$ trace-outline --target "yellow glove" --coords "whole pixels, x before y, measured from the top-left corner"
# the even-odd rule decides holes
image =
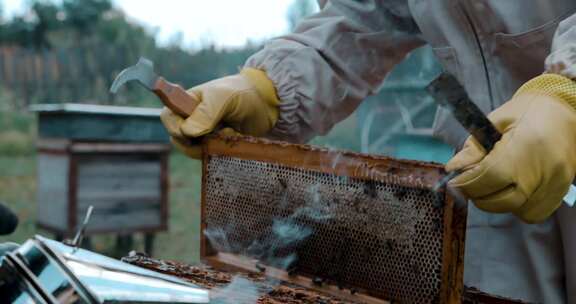
[[[166,108],[162,112],[161,119],[172,138],[172,143],[190,157],[195,158],[201,158],[201,151],[198,138],[214,131],[218,126],[223,125],[230,127],[236,131],[247,135],[262,136],[272,129],[278,119],[279,112],[278,108],[279,102],[274,85],[263,71],[246,67],[239,74],[218,79],[208,82],[190,89],[188,93],[200,102],[198,106],[190,116],[186,118],[181,117]]]
[[[450,160],[446,166],[446,171],[465,170],[462,174],[448,184],[459,189],[481,209],[489,212],[502,213],[511,212],[526,222],[531,223],[541,222],[547,218],[559,207],[575,176],[576,168],[576,82],[559,75],[546,74],[530,80],[518,90],[512,99],[490,114],[489,118],[504,136],[487,156],[482,147],[472,138],[467,139],[463,149]]]

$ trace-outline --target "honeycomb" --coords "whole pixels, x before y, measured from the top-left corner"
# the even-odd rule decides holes
[[[209,155],[205,160],[203,207],[204,234],[214,250],[248,256],[259,260],[262,264],[283,268],[289,272],[307,275],[317,282],[327,282],[341,287],[357,289],[377,297],[399,303],[440,303],[443,283],[444,196],[433,192],[424,186],[412,187],[383,178],[367,179],[352,178],[342,174],[331,174],[275,162],[244,159],[225,155]]]

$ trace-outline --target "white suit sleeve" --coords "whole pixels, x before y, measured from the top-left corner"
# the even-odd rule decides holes
[[[263,49],[248,59],[246,66],[264,70],[275,85],[281,102],[279,120],[271,132],[270,137],[296,142],[305,142],[319,134],[326,134],[334,124],[342,120],[352,113],[365,97],[377,91],[387,73],[413,49],[424,44],[420,37],[418,30],[410,15],[406,2],[402,0],[368,0],[364,1],[346,0],[335,0],[324,3],[320,12],[302,21],[293,33],[269,41]]]
[[[548,72],[559,74],[576,80],[576,13],[561,22],[558,27],[552,45],[551,54],[547,57],[545,65],[547,73]]]

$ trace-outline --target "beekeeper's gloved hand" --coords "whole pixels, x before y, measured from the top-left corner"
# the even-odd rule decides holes
[[[474,139],[468,138],[463,149],[450,160],[446,166],[447,171],[463,169],[463,173],[451,181],[449,186],[458,188],[482,210],[498,213],[513,213],[526,222],[531,223],[541,222],[550,216],[561,204],[562,200],[575,176],[576,168],[576,83],[568,78],[553,74],[545,74],[529,81],[518,90],[512,99],[490,114],[489,118],[504,135],[488,155]]]
[[[245,68],[239,74],[218,79],[208,82],[190,89],[188,93],[200,102],[198,106],[190,116],[186,118],[181,117],[166,108],[162,111],[161,120],[171,136],[175,146],[192,158],[201,158],[201,151],[198,138],[212,132],[219,126],[229,127],[242,134],[256,136],[262,136],[270,131],[278,119],[279,112],[278,108],[279,102],[274,85],[264,71],[251,68]]]

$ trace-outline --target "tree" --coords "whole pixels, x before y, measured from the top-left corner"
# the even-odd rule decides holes
[[[50,48],[51,45],[47,36],[50,31],[56,30],[61,26],[61,22],[58,18],[59,12],[59,8],[54,4],[50,2],[37,1],[32,4],[32,10],[36,17],[36,22],[33,26],[32,33],[32,45],[36,48]]]
[[[212,47],[206,47],[196,53],[182,48],[178,38],[170,45],[161,47],[157,45],[155,35],[139,24],[128,20],[123,12],[111,6],[110,0],[31,0],[29,11],[4,23],[0,23],[0,63],[4,64],[0,70],[0,91],[18,101],[18,108],[23,109],[29,104],[47,102],[85,102],[111,104],[152,105],[158,106],[157,98],[139,86],[130,84],[117,95],[111,96],[108,89],[120,70],[135,63],[140,56],[148,57],[154,61],[159,74],[186,87],[190,87],[215,78],[236,73],[247,57],[255,52],[259,46],[250,44],[239,50],[218,50]]]
[[[64,0],[62,7],[66,17],[66,22],[73,28],[77,29],[81,34],[85,34],[96,24],[100,21],[106,12],[112,10],[112,5],[110,0]]]

